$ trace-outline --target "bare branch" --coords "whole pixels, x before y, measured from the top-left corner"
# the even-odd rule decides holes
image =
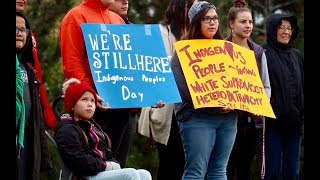
[[[250,6],[252,7],[259,7],[261,9],[265,9],[265,6],[259,2],[258,2],[255,0],[249,2],[253,4],[253,5]]]
[[[273,12],[278,9],[282,9],[282,8],[293,4],[295,2],[293,1],[289,1],[291,2],[287,2],[279,4],[278,4],[272,7],[270,7],[271,11],[272,12]]]

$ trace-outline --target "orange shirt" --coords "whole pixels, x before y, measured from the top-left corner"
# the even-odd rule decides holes
[[[62,59],[63,71],[66,79],[73,77],[88,83],[95,89],[93,80],[86,51],[85,44],[81,29],[81,24],[86,23],[114,24],[125,24],[122,18],[118,15],[106,9],[101,7],[101,0],[84,0],[81,4],[73,8],[68,12],[64,18],[61,23],[59,35],[59,39]]]

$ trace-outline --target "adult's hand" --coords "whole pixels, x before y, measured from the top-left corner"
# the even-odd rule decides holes
[[[108,103],[107,104],[106,106],[103,106],[102,103],[104,100],[97,94],[96,93],[98,101],[97,104],[97,108],[102,111],[106,111],[106,110],[110,109],[110,107]]]
[[[230,111],[234,111],[234,108],[230,106],[225,106],[227,107],[222,107],[219,112],[222,114],[232,112]]]
[[[163,100],[159,100],[155,106],[152,106],[152,108],[161,108],[165,106],[165,104],[161,101]]]

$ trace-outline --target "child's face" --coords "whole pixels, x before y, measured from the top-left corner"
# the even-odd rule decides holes
[[[96,108],[94,95],[90,92],[87,91],[82,95],[76,103],[73,109],[74,109],[74,113],[73,113],[75,117],[80,119],[82,120],[86,120],[90,119],[93,115]]]

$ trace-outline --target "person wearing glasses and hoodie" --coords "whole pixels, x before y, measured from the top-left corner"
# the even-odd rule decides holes
[[[265,180],[277,179],[288,180],[298,180],[300,168],[300,156],[304,117],[304,58],[300,51],[292,46],[298,35],[299,30],[296,17],[289,14],[279,14],[273,13],[267,18],[266,25],[266,30],[267,36],[266,41],[262,46],[265,50],[267,58],[268,67],[270,82],[272,90],[271,95],[270,102],[277,119],[266,118],[265,153],[266,161],[265,176]]]
[[[25,52],[25,56],[29,59],[33,59],[32,61],[32,65],[35,70],[37,78],[40,80],[40,89],[39,91],[40,95],[40,99],[46,127],[53,131],[55,131],[56,127],[56,118],[54,114],[48,98],[42,73],[42,70],[39,57],[38,54],[38,44],[34,34],[31,27],[30,26],[30,31],[29,33],[31,37],[32,42],[28,43],[26,48],[29,49]],[[27,0],[16,0],[16,11],[22,13],[24,12],[27,4]]]
[[[31,50],[28,45],[31,41],[30,26],[25,16],[21,12],[16,12],[16,52],[22,76],[23,86],[24,110],[25,117],[24,126],[24,131],[23,146],[21,146],[21,140],[17,148],[17,179],[22,180],[27,179],[40,180],[40,172],[52,169],[53,166],[51,157],[50,157],[46,134],[45,133],[45,122],[43,117],[43,113],[41,105],[39,87],[41,82],[37,77],[34,69],[32,65],[35,59],[29,56]]]

